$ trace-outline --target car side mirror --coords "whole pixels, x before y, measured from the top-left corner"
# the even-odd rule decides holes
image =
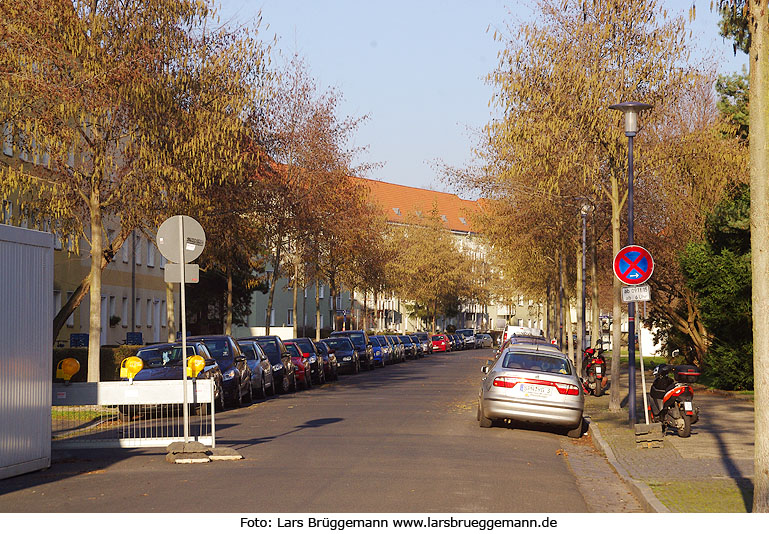
[[[481,370],[483,374],[488,374],[489,371],[489,367],[487,366],[483,366],[482,365]]]
[[[488,360],[487,361],[487,366],[491,366],[494,362],[495,361],[490,359]]]
[[[243,356],[239,356],[234,358],[234,361],[240,363],[245,362],[248,360]]]

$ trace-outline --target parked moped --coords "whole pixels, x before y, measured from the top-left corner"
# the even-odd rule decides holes
[[[602,395],[607,384],[608,376],[606,372],[606,361],[603,355],[604,351],[600,348],[596,349],[592,348],[587,348],[583,354],[583,371],[582,375],[583,389],[586,394],[592,394],[598,398]]]
[[[689,437],[691,432],[691,425],[697,422],[699,415],[699,410],[694,403],[693,397],[694,393],[690,384],[696,382],[700,374],[699,369],[693,365],[677,365],[661,364],[654,368],[653,373],[655,379],[652,384],[648,396],[648,404],[649,414],[652,421],[662,423],[663,427],[675,429],[680,437]],[[672,371],[675,379],[669,376]]]

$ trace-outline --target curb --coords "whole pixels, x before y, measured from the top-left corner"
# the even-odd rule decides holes
[[[607,457],[607,459],[617,473],[629,487],[634,496],[638,499],[646,512],[663,513],[670,513],[670,510],[656,497],[652,491],[646,484],[631,477],[629,473],[619,464],[610,445],[601,436],[597,423],[590,421],[589,430],[593,432],[593,436],[594,440]]]

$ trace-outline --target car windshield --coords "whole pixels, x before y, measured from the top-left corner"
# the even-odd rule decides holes
[[[371,337],[370,339],[373,346],[376,347],[380,347],[381,345],[380,340],[375,337]]]
[[[292,357],[294,357],[301,358],[302,356],[298,348],[295,344],[287,344],[285,345],[289,352]]]
[[[258,343],[267,356],[269,361],[274,365],[282,363],[281,355],[280,350],[276,341],[268,339],[269,340],[263,340],[259,339]]]
[[[175,365],[180,365],[182,358],[182,346],[175,346],[173,347],[151,348],[139,350],[137,356],[141,358],[147,367],[152,368]],[[193,346],[187,346],[187,353],[188,357],[195,355],[195,350]]]
[[[418,333],[420,334],[415,334],[416,337],[421,340],[424,341],[428,340],[428,335],[425,333]]]
[[[229,349],[228,343],[226,339],[207,339],[202,341],[205,344],[213,358],[219,360],[225,358],[230,358]]]
[[[432,336],[432,341],[443,341],[443,337],[438,335],[434,335],[436,336]]]
[[[243,354],[247,360],[253,360],[257,359],[255,350],[252,344],[248,343],[240,343],[239,346]]]
[[[303,352],[310,353],[315,352],[312,346],[312,344],[309,340],[303,339],[305,340],[295,340],[294,342]]]
[[[505,356],[503,363],[503,367],[510,369],[520,369],[530,371],[540,371],[544,372],[570,375],[573,372],[569,360],[564,358],[525,352],[518,352],[508,351]]]
[[[410,339],[406,336],[400,336],[399,338],[404,344],[408,344],[412,343]]]
[[[365,338],[363,334],[358,333],[354,333],[349,335],[350,338],[355,346],[364,346],[365,344]]]
[[[456,334],[466,337],[474,336],[473,335],[473,330],[471,329],[462,329],[456,331]]]
[[[350,340],[345,338],[330,338],[323,341],[333,350],[347,350],[351,351],[354,348]]]

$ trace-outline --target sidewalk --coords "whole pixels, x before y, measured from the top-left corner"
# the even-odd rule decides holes
[[[689,438],[681,438],[671,431],[665,434],[663,448],[639,449],[635,442],[635,434],[628,421],[625,403],[622,411],[615,413],[608,412],[609,392],[598,398],[591,396],[586,397],[585,414],[590,422],[590,432],[595,443],[602,448],[609,461],[634,491],[636,497],[645,501],[649,508],[659,512],[748,512],[752,508],[754,431],[753,406],[750,401],[706,391],[702,388],[695,388],[695,402],[700,406],[700,417]],[[644,410],[640,374],[640,370],[637,374],[637,412],[640,422],[644,422]],[[623,399],[627,398],[627,377],[625,368],[622,378]],[[650,384],[651,373],[647,370],[647,390]]]

